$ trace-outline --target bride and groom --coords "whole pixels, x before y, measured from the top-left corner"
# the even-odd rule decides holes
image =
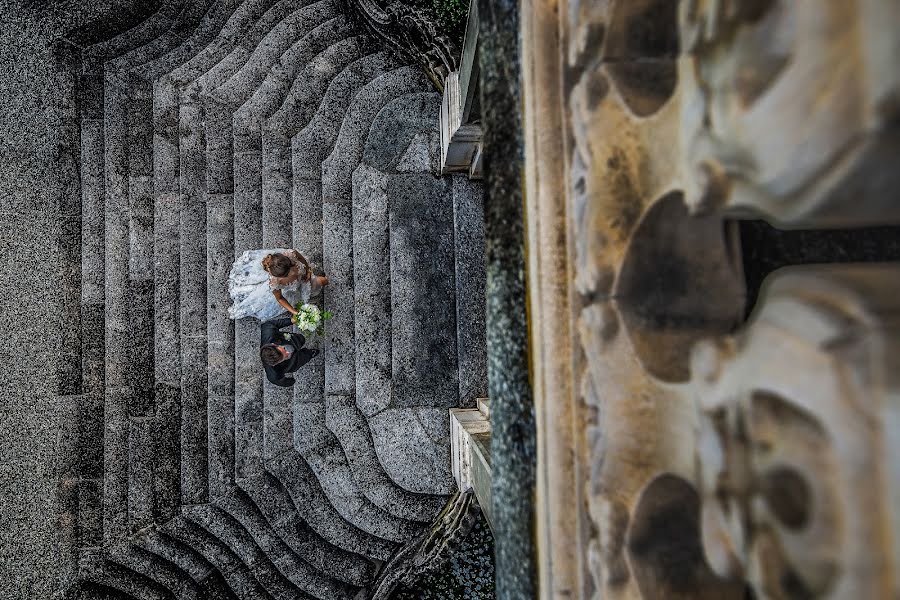
[[[298,312],[296,305],[306,302],[328,284],[328,278],[323,275],[315,275],[312,266],[303,254],[295,249],[247,250],[235,262],[229,276],[229,291],[233,303],[228,312],[231,319],[254,318],[261,320],[261,344],[260,355],[268,380],[277,386],[288,387],[293,385],[294,379],[286,375],[297,370],[318,354],[319,350],[304,348],[306,340],[302,334],[283,330],[293,324],[290,318],[280,316],[287,312],[295,316]]]

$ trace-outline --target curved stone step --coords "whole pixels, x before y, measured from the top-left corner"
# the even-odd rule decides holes
[[[225,511],[213,505],[205,504],[189,506],[183,509],[184,517],[204,529],[228,547],[249,569],[255,578],[272,597],[281,600],[307,600],[311,597],[297,590],[274,565],[271,557],[261,550],[251,534],[232,516]]]
[[[114,37],[86,48],[82,52],[82,60],[85,66],[85,71],[92,71],[101,66],[105,58],[120,56],[133,48],[141,46],[160,36],[170,28],[185,4],[185,0],[180,0],[172,2],[164,2],[158,11],[149,18],[143,21],[136,26]]]
[[[248,97],[248,91],[256,90],[272,67],[297,39],[301,39],[315,27],[340,15],[340,5],[338,0],[319,0],[300,7],[279,21],[275,26],[268,30],[263,38],[257,44],[248,60],[224,83],[210,93],[222,103],[239,104]]]
[[[346,31],[341,35],[336,35],[331,41],[331,45],[321,51],[304,66],[295,76],[290,84],[290,89],[277,110],[271,113],[265,125],[265,129],[290,138],[306,126],[316,111],[320,108],[332,80],[352,63],[364,56],[375,52],[367,36],[357,35],[348,36]]]
[[[141,548],[128,543],[123,543],[108,549],[108,560],[113,563],[151,580],[170,593],[178,600],[202,600],[202,590],[189,575],[175,565],[156,555]]]
[[[238,5],[218,32],[213,40],[178,67],[174,67],[166,72],[161,72],[163,67],[148,66],[148,78],[154,78],[167,77],[174,84],[181,86],[193,81],[209,70],[213,66],[222,61],[241,41],[254,25],[278,0],[247,0],[238,2]]]
[[[213,3],[213,0],[187,0],[178,15],[166,31],[139,46],[130,49],[107,61],[107,68],[122,71],[128,71],[142,64],[162,56],[181,45],[190,34],[199,24],[209,5]]]
[[[341,129],[344,116],[348,111],[352,101],[365,89],[369,95],[382,84],[372,82],[384,74],[394,73],[394,60],[387,53],[379,52],[363,58],[369,70],[369,76],[359,76],[353,67],[359,60],[350,65],[331,81],[315,113],[303,129],[291,139],[292,151],[294,158],[294,179],[322,180],[322,163],[333,150]],[[392,76],[401,80],[415,71],[411,68],[400,68],[401,74]]]
[[[453,174],[452,179],[454,227],[457,347],[459,382],[459,406],[474,407],[477,398],[488,398],[486,334],[486,275],[484,209],[484,192],[481,182],[472,180],[465,174]]]
[[[149,61],[130,68],[146,80],[151,82],[169,73],[190,61],[219,38],[223,29],[232,19],[239,8],[245,3],[241,0],[215,0],[207,9],[196,28],[174,48],[163,54]]]
[[[199,553],[195,549],[156,529],[150,529],[135,538],[132,543],[137,547],[147,552],[151,553],[172,564],[198,584],[209,577],[214,570],[213,566]]]
[[[422,531],[421,524],[398,517],[383,509],[369,500],[357,484],[347,458],[338,441],[325,425],[325,405],[321,403],[306,403],[297,405],[294,418],[299,430],[297,436],[298,450],[312,470],[331,504],[343,518],[360,529],[380,538],[399,543],[405,542]]]
[[[256,505],[267,520],[296,555],[325,576],[360,588],[373,580],[375,572],[374,565],[365,557],[336,547],[318,535],[300,517],[292,499],[282,485],[270,473],[262,474],[237,481],[240,492],[247,495],[248,499]]]
[[[152,323],[154,318],[154,194],[152,173],[153,169],[153,112],[150,85],[140,82],[130,82],[128,90],[128,224],[129,250],[128,254],[129,308],[132,323]],[[129,369],[128,379],[133,389],[133,400],[129,410],[130,416],[148,416],[154,414],[154,335],[152,326],[132,326],[129,333],[131,338],[127,357]]]
[[[334,433],[345,453],[357,487],[362,490],[368,499],[383,509],[401,518],[430,524],[446,503],[446,497],[442,496],[415,494],[397,486],[385,473],[376,455],[365,418],[358,409],[352,397],[346,396],[329,396],[326,400],[326,422],[329,429]]]
[[[216,506],[225,511],[240,523],[275,566],[294,586],[316,598],[333,598],[337,599],[352,598],[358,588],[348,586],[324,575],[301,558],[276,533],[260,511],[248,501],[246,496],[238,492],[237,494],[216,498]]]
[[[243,600],[273,600],[273,598],[256,579],[247,565],[243,563],[238,555],[223,542],[200,526],[183,516],[179,516],[167,522],[161,529],[162,532],[196,551],[222,575],[237,597]]]
[[[289,137],[272,128],[273,122],[269,120],[264,137],[264,190],[263,203],[265,227],[263,233],[264,243],[273,246],[292,245],[293,213],[292,157]],[[368,81],[384,72],[388,57],[379,53],[363,56],[349,64],[343,59],[329,65],[323,64],[324,60],[334,58],[333,51],[336,46],[331,46],[313,60],[318,77],[312,78],[308,87],[291,90],[295,93],[304,93],[307,99],[319,99],[320,106],[328,107],[326,111],[317,111],[316,115],[323,120],[327,119],[324,115],[329,115],[335,121],[340,110],[348,104],[354,93]],[[311,87],[323,84],[325,80],[319,78],[336,71],[337,67],[344,64],[348,65],[331,79],[324,96],[319,96],[321,88]],[[320,255],[318,246],[301,245],[315,263]],[[325,131],[319,131],[320,140],[327,140],[329,134]],[[360,48],[356,43],[346,48],[353,50]],[[314,220],[314,216],[310,214],[309,219]]]
[[[317,534],[332,544],[347,551],[384,561],[391,555],[396,546],[393,542],[374,536],[359,529],[344,519],[334,508],[321,488],[315,474],[301,456],[294,452],[286,452],[281,456],[268,462],[266,466],[268,471],[274,475],[285,488],[290,495],[301,516]]]
[[[426,87],[406,91],[383,103],[370,102],[362,126],[353,122],[360,117],[348,112],[333,153],[323,164],[323,202],[340,202],[349,195],[354,197],[353,261],[359,264],[361,280],[355,284],[357,310],[355,328],[361,335],[355,358],[365,370],[354,373],[359,408],[370,417],[400,399],[400,406],[456,406],[457,396],[454,307],[453,266],[453,234],[448,185],[432,177],[437,133],[433,116],[440,98]],[[402,420],[411,427],[408,447],[403,442],[407,430],[380,419],[370,423],[376,450],[385,450],[384,441],[404,444],[403,454],[377,452],[387,473],[398,485],[416,493],[447,494],[453,488],[449,472],[449,456],[433,436],[442,432],[435,418],[439,410],[424,409]],[[365,139],[343,133],[369,125]],[[429,302],[411,295],[426,289]],[[436,274],[437,279],[422,282],[422,274]],[[384,331],[392,331],[395,339],[387,340]],[[392,357],[390,367],[381,357],[388,355]],[[421,416],[427,416],[427,428],[423,426]],[[449,313],[451,323],[443,323]],[[325,244],[333,251],[336,244]],[[366,166],[356,168],[363,159]]]
[[[179,190],[180,162],[178,147],[178,100],[172,89],[154,85],[153,96],[153,183],[154,189],[153,226],[153,349],[156,412],[159,425],[159,452],[168,458],[156,467],[158,518],[165,520],[175,515],[181,502],[181,464],[180,447],[182,398],[181,393],[180,250],[182,197]]]
[[[79,562],[79,579],[114,589],[136,600],[173,600],[174,596],[167,590],[154,581],[143,575],[109,561],[100,554],[90,553],[83,556]]]
[[[261,129],[261,124],[278,110],[292,92],[299,79],[304,79],[318,75],[319,86],[313,88],[317,95],[335,73],[327,73],[330,65],[346,57],[351,60],[357,55],[352,46],[342,45],[340,53],[331,58],[332,48],[354,38],[343,38],[349,26],[345,15],[340,15],[315,27],[302,38],[298,40],[283,54],[251,96],[235,113],[234,121],[236,129]]]

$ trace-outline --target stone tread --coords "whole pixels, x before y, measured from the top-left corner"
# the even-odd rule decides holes
[[[181,385],[182,418],[181,439],[182,502],[194,505],[208,500],[208,453],[207,400],[208,388],[206,310],[206,280],[207,254],[206,243],[205,146],[203,129],[199,126],[203,118],[202,107],[194,103],[182,103],[179,108],[180,196],[182,201],[180,216],[180,270],[179,275],[180,297]]]
[[[133,48],[139,47],[155,39],[168,30],[180,13],[186,0],[180,0],[173,2],[166,2],[149,18],[132,28],[114,37],[84,49],[82,53],[82,59],[86,70],[92,70],[102,65],[103,60],[109,57],[115,57],[124,54]]]
[[[205,579],[213,572],[214,568],[204,557],[191,547],[185,544],[161,531],[154,528],[135,537],[133,544],[145,551],[151,553],[176,566],[192,580],[199,583]]]
[[[393,515],[372,502],[362,493],[355,480],[347,458],[337,439],[325,424],[325,405],[321,403],[308,403],[298,406],[301,416],[296,422],[303,424],[302,435],[298,437],[304,442],[298,450],[313,471],[329,501],[342,518],[360,529],[380,538],[401,543],[421,532],[421,525]]]
[[[223,60],[241,40],[257,20],[261,19],[264,14],[277,0],[248,0],[239,3],[237,9],[231,14],[214,39],[192,56],[188,58],[181,64],[164,73],[159,73],[155,65],[148,65],[146,75],[149,78],[168,80],[171,84],[184,85],[197,79],[215,65]]]
[[[236,104],[246,99],[247,90],[256,90],[272,67],[297,39],[302,39],[311,29],[339,15],[340,7],[338,0],[319,0],[314,3],[299,7],[269,30],[256,46],[247,61],[224,83],[210,93],[221,102]]]
[[[272,561],[272,557],[261,550],[253,536],[245,529],[241,523],[226,511],[216,506],[205,504],[186,507],[182,511],[186,518],[214,536],[233,552],[271,596],[278,600],[306,600],[311,597],[297,590],[276,567]]]
[[[208,8],[197,27],[176,47],[156,58],[139,65],[133,66],[131,70],[139,75],[144,79],[151,82],[179,68],[187,62],[191,60],[216,40],[222,30],[242,4],[242,0],[215,0]]]
[[[127,356],[128,352],[129,310],[128,252],[129,248],[127,182],[128,172],[127,134],[127,93],[108,76],[104,91],[105,203],[104,207],[105,327],[104,486],[104,540],[111,540],[126,533],[127,524],[128,478],[128,410],[132,391],[129,386]]]
[[[369,500],[387,512],[403,519],[426,523],[430,523],[446,503],[446,497],[431,495],[413,494],[396,485],[385,473],[376,455],[368,430],[368,425],[364,417],[359,411],[351,396],[329,396],[326,400],[326,423],[329,429],[336,437],[346,455],[357,488],[363,491]]]
[[[190,576],[177,566],[155,554],[129,543],[122,543],[108,551],[108,560],[124,568],[128,569],[153,581],[162,588],[171,592],[177,600],[202,600],[202,590]]]
[[[283,540],[297,556],[326,576],[359,587],[369,582],[374,575],[373,565],[363,556],[338,548],[316,534],[300,517],[292,499],[282,485],[269,472],[257,476],[236,480],[239,492],[246,495],[250,501],[254,503]]]
[[[323,491],[318,480],[312,470],[302,457],[294,452],[286,452],[281,456],[268,462],[267,468],[283,485],[291,497],[301,516],[317,534],[334,545],[347,551],[381,560],[387,560],[396,548],[396,544],[363,531],[346,521],[335,509]]]
[[[187,0],[177,17],[166,31],[143,44],[118,55],[113,59],[107,62],[107,67],[120,71],[126,71],[164,55],[181,44],[197,26],[213,0]]]
[[[236,494],[217,498],[216,505],[237,520],[250,535],[265,555],[270,558],[276,567],[295,587],[317,598],[350,598],[357,590],[324,575],[317,569],[309,564],[279,537],[259,509],[251,504],[243,494]]]
[[[92,553],[82,556],[79,562],[79,579],[105,586],[118,591],[135,600],[173,600],[174,596],[170,592],[148,577],[110,561],[98,554]]]
[[[243,600],[273,600],[273,598],[255,578],[247,565],[243,563],[238,555],[214,535],[184,516],[179,516],[167,522],[161,529],[162,532],[188,546],[198,553],[222,575],[236,595]]]
[[[334,277],[334,282],[329,286],[325,297],[326,308],[336,314],[329,324],[325,347],[325,394],[349,394],[355,392],[356,385],[355,362],[355,336],[354,311],[348,308],[355,306],[353,275],[353,233],[351,194],[339,197],[330,196],[325,192],[338,186],[331,181],[342,178],[351,179],[354,166],[346,173],[337,165],[331,167],[332,159],[326,158],[321,164],[323,231],[323,265],[325,272]],[[355,156],[353,148],[359,147],[357,162],[361,157],[364,140],[370,126],[380,109],[394,98],[419,91],[425,79],[412,68],[401,68],[383,74],[365,85],[354,97],[346,111],[336,136],[330,157],[336,156],[337,150],[345,148],[351,157]],[[302,153],[295,161],[295,166],[304,164],[303,159],[322,158]],[[306,171],[305,176],[316,174]]]
[[[342,41],[348,25],[346,16],[340,15],[313,27],[304,37],[299,39],[282,55],[247,101],[239,107],[235,114],[235,129],[261,128],[261,122],[267,119],[283,105],[299,80],[308,78],[317,73],[314,65],[327,71],[328,66],[334,62],[338,62],[341,56],[349,52],[350,56],[355,56],[350,49],[342,47],[343,53],[333,57],[329,56],[329,51],[336,45],[335,40]],[[322,56],[331,59],[323,61]]]

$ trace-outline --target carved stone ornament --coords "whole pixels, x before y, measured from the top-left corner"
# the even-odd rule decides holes
[[[685,160],[685,196],[693,211],[724,210],[729,216],[763,217],[785,227],[824,227],[881,222],[900,222],[900,207],[891,194],[900,181],[900,171],[893,167],[900,144],[896,131],[886,127],[897,117],[900,74],[895,67],[900,43],[900,21],[895,3],[882,1],[814,2],[790,0],[684,0],[680,6],[681,45],[686,55],[679,63],[679,78],[683,89],[681,153]]]
[[[900,222],[897,128],[900,42],[900,5],[885,1],[818,2],[802,0],[522,0],[522,48],[529,298],[533,344],[534,399],[538,425],[538,533],[541,597],[590,600],[645,598],[895,598],[899,537],[893,513],[900,504],[897,444],[897,322],[889,292],[900,280],[894,267],[816,268],[775,276],[749,319],[738,218],[762,218],[781,228],[875,225]]]
[[[697,344],[691,356],[694,387],[702,415],[699,426],[698,457],[702,495],[702,541],[711,566],[720,576],[745,578],[761,598],[889,598],[897,594],[894,560],[889,549],[900,539],[896,513],[896,451],[900,435],[894,426],[898,412],[898,332],[896,286],[900,272],[896,266],[790,268],[773,275],[750,324],[737,336]]]
[[[394,50],[417,62],[439,91],[443,91],[445,80],[451,72],[458,70],[459,49],[456,44],[444,31],[443,27],[432,18],[425,10],[397,0],[347,0],[349,4],[365,27]]]

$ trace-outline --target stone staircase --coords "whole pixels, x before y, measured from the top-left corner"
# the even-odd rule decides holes
[[[66,518],[74,523],[73,554],[77,567],[68,598],[364,599],[383,562],[430,524],[455,488],[450,470],[448,410],[485,394],[483,225],[480,186],[463,177],[437,177],[439,96],[422,72],[385,52],[353,26],[341,0],[172,0],[141,24],[97,42],[76,45],[80,140],[81,230],[71,233],[81,250],[80,302],[63,303],[70,341],[80,349],[80,386],[76,386],[77,415],[67,475],[74,490]],[[332,280],[318,301],[334,315],[315,359],[297,373],[294,388],[278,388],[265,382],[258,356],[259,323],[228,319],[227,276],[234,258],[250,248],[300,247]]]

